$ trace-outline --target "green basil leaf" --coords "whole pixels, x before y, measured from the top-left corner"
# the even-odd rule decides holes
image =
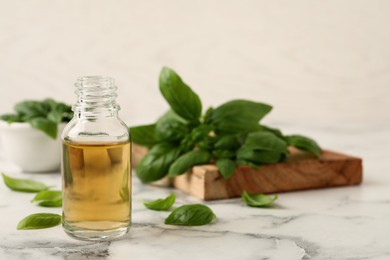
[[[60,103],[62,102],[58,103],[57,103],[54,109],[55,110],[61,113],[62,117],[62,122],[67,122],[71,120],[73,118],[74,114],[72,110],[72,107],[64,103]]]
[[[274,128],[264,125],[259,125],[259,131],[264,131],[272,133],[278,137],[282,139],[284,139],[284,137],[282,133],[279,129]]]
[[[230,159],[235,157],[236,155],[236,151],[228,150],[217,149],[212,151],[212,155],[219,159],[223,159],[222,158],[226,159]]]
[[[269,132],[255,132],[248,134],[244,145],[253,149],[258,150],[272,151],[286,154],[287,153],[288,153],[287,147],[288,148],[287,144],[284,140]]]
[[[224,135],[226,136],[221,136],[215,143],[214,147],[217,149],[228,149],[235,150],[239,148],[241,144],[239,140],[237,135]]]
[[[250,147],[244,146],[237,151],[237,159],[242,160],[248,161],[259,164],[276,163],[282,161],[283,158],[284,160],[284,154],[276,151],[270,151],[254,150]]]
[[[144,202],[144,205],[149,209],[161,211],[165,211],[170,209],[174,203],[176,199],[176,195],[172,193],[167,197],[164,199],[159,199],[152,201],[148,202]]]
[[[17,114],[4,114],[0,116],[0,120],[6,121],[6,122],[10,124],[10,123],[19,122],[23,122],[23,119]]]
[[[62,112],[54,110],[53,110],[49,112],[47,116],[47,119],[57,124],[61,122],[62,120]]]
[[[213,129],[213,127],[209,125],[202,124],[198,126],[194,128],[193,128],[190,134],[191,137],[190,137],[192,141],[197,142],[203,140],[208,137],[210,133]]]
[[[19,230],[20,230],[41,229],[53,227],[59,225],[61,222],[61,215],[49,213],[37,213],[28,216],[23,219],[18,223],[17,228]]]
[[[251,167],[255,169],[259,169],[261,166],[262,165],[258,164],[242,159],[237,159],[236,162],[237,166],[238,165],[248,166]]]
[[[52,121],[57,123],[70,121],[73,117],[73,111],[71,110],[71,106],[61,102],[57,102],[50,98],[48,98],[42,101],[46,106],[50,107],[50,111],[47,116],[48,119]]]
[[[162,94],[166,100],[169,104],[172,110],[178,115],[194,123],[198,123],[202,110],[202,105],[200,99],[196,93],[189,87],[185,84],[175,71],[169,68],[165,67],[161,71],[159,80],[160,90]]]
[[[174,177],[180,175],[184,173],[193,166],[203,164],[209,163],[211,158],[211,156],[209,152],[200,150],[198,151],[191,151],[184,154],[174,161],[170,167],[168,176],[170,177]]]
[[[39,101],[26,100],[18,103],[14,106],[14,110],[19,114],[20,114],[25,121],[37,117],[46,117],[46,116],[50,110],[50,106],[49,105]]]
[[[186,124],[188,123],[188,121],[177,114],[173,111],[171,110],[169,110],[163,114],[157,121],[157,122],[172,121],[177,121],[181,123]]]
[[[287,141],[288,145],[293,146],[301,150],[309,152],[317,156],[318,158],[321,154],[321,149],[317,143],[312,139],[311,138],[300,135],[291,135],[287,136],[284,137]]]
[[[267,207],[271,205],[278,197],[278,195],[277,194],[273,196],[273,197],[262,194],[248,194],[245,190],[242,195],[242,199],[248,206],[255,207]]]
[[[193,204],[191,205],[184,205],[175,209],[165,220],[165,224],[171,225],[190,226],[196,226],[205,225],[210,223],[217,217],[210,208],[204,205],[200,204]]]
[[[131,138],[134,143],[145,146],[149,147],[154,145],[158,143],[159,141],[157,137],[156,138],[155,129],[156,125],[155,124],[152,124],[148,125],[144,125],[133,127],[130,128]]]
[[[213,148],[214,144],[216,140],[216,138],[212,136],[205,136],[204,138],[197,143],[198,147],[202,150],[211,151]]]
[[[258,127],[258,122],[267,114],[272,110],[272,106],[262,103],[254,102],[246,100],[233,100],[222,105],[214,109],[209,117],[208,121],[212,123],[216,126],[216,133],[231,134],[253,131]]]
[[[16,191],[25,192],[37,192],[45,190],[49,188],[48,186],[43,183],[36,181],[24,179],[19,179],[10,177],[2,173],[3,179],[6,186],[12,190]]]
[[[61,207],[62,205],[62,193],[61,191],[47,190],[42,190],[44,191],[40,191],[33,199],[32,202],[34,202],[38,203],[39,206],[48,207]]]
[[[162,178],[167,175],[170,166],[176,159],[180,154],[180,148],[168,143],[159,143],[153,147],[141,161],[137,167],[137,175],[143,183],[146,183],[158,180]]]
[[[29,120],[29,122],[33,128],[35,128],[42,131],[46,134],[53,139],[56,139],[58,131],[58,124],[47,119],[38,117],[39,118],[33,118]]]
[[[54,99],[50,98],[47,98],[42,101],[42,102],[46,104],[49,108],[50,106],[50,110],[56,110],[57,104],[58,104]]]
[[[236,168],[236,164],[233,160],[229,159],[218,159],[216,162],[216,166],[217,166],[221,174],[224,178],[225,179],[229,179],[233,174]]]
[[[214,109],[211,107],[209,108],[208,108],[203,118],[203,122],[206,124],[211,124],[212,120],[211,117]]]
[[[187,122],[170,110],[161,117],[158,120],[156,124],[156,133],[157,137],[161,140],[168,141],[174,141],[182,139],[185,135],[189,133],[189,127],[187,123]]]

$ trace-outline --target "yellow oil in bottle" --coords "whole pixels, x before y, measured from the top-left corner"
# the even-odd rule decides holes
[[[62,174],[63,182],[63,224],[70,235],[78,238],[90,240],[96,238],[96,240],[100,240],[106,237],[120,236],[127,232],[131,222],[131,146],[130,142],[113,144],[91,144],[73,143],[64,141],[63,146]]]

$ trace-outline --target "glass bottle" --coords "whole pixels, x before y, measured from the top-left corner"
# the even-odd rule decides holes
[[[129,131],[124,122],[119,119],[118,114],[119,107],[116,103],[116,87],[112,78],[96,76],[79,77],[75,85],[78,101],[73,107],[74,117],[66,126],[62,134],[62,179],[63,201],[63,227],[66,233],[72,237],[84,240],[107,240],[124,235],[128,232],[131,222],[131,145]]]

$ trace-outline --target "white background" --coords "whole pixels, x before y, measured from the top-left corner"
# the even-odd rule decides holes
[[[390,124],[390,1],[247,1],[218,0],[186,1],[92,1],[66,0],[10,1],[0,0],[0,113],[10,112],[15,102],[26,99],[38,99],[53,97],[74,104],[73,82],[80,75],[109,75],[115,78],[119,89],[119,102],[122,108],[121,117],[130,125],[150,122],[160,115],[168,107],[159,92],[157,81],[159,72],[163,65],[174,68],[201,97],[205,107],[218,105],[230,99],[243,98],[265,102],[273,105],[274,109],[266,121],[276,126],[295,129],[302,133],[320,128],[332,130],[340,126],[351,131],[388,128]]]

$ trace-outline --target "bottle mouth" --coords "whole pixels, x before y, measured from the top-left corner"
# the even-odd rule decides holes
[[[106,90],[111,91],[115,91],[117,88],[115,84],[115,82],[113,78],[106,76],[83,76],[78,78],[75,84],[76,88],[76,92],[100,92]]]

